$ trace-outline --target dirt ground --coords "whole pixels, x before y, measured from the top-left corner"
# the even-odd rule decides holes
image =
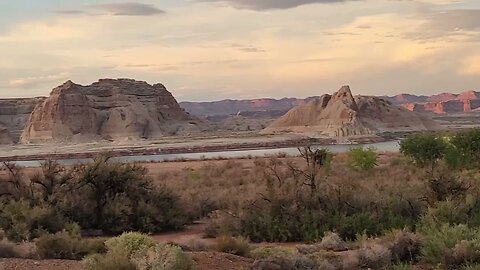
[[[213,252],[189,252],[188,255],[193,260],[197,270],[232,270],[249,269],[253,262],[253,260],[228,254]],[[84,269],[80,261],[56,260],[45,260],[41,261],[21,259],[0,259],[0,270],[84,270]]]
[[[58,260],[49,260],[41,261],[21,259],[0,259],[0,270],[68,270],[83,270],[81,263],[76,261]]]

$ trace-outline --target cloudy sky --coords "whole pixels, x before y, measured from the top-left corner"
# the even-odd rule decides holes
[[[380,95],[406,92],[428,94],[449,91],[456,92],[480,88],[480,1],[476,0],[155,0],[130,1],[100,0],[22,0],[8,1],[0,1],[0,97],[28,97],[48,94],[52,88],[69,79],[82,84],[89,84],[101,78],[125,77],[165,84],[179,100],[201,101],[230,98],[283,97],[302,97],[321,94],[338,89],[341,85],[350,84],[355,93]]]

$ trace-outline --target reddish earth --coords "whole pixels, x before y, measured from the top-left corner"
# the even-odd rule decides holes
[[[228,254],[213,252],[196,252],[194,253],[189,253],[189,255],[194,262],[196,266],[196,270],[234,270],[249,269],[253,262],[253,260],[251,259]]]
[[[228,270],[249,269],[253,261],[252,259],[240,257],[228,254],[213,252],[193,252],[188,254],[192,260],[193,260],[197,270]],[[84,269],[80,261],[56,260],[45,260],[41,261],[21,259],[0,259],[0,270],[79,270],[84,270]]]
[[[0,259],[0,270],[64,270],[68,269],[69,270],[83,270],[81,263],[77,261],[59,260],[50,260],[40,261],[21,259]]]

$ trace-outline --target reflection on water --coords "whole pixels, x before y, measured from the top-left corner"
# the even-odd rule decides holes
[[[237,158],[250,156],[255,157],[259,157],[267,155],[273,155],[281,153],[284,153],[288,155],[298,155],[298,149],[293,147],[291,148],[261,149],[253,150],[226,151],[216,152],[193,153],[177,154],[146,155],[128,156],[115,157],[114,160],[124,162],[151,162],[170,161],[180,159],[192,160],[203,159],[212,159],[220,157],[225,158]],[[399,152],[399,141],[390,141],[386,142],[358,145],[330,145],[318,146],[327,149],[334,153],[340,153],[348,151],[352,147],[364,146],[365,147],[373,147],[380,152]],[[66,160],[59,160],[59,163],[66,165],[72,165],[91,161],[91,159],[68,159]],[[36,167],[40,166],[41,161],[19,161],[15,164],[26,167]]]

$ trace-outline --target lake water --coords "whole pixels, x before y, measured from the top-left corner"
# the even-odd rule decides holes
[[[152,162],[171,161],[181,159],[192,160],[221,158],[239,158],[251,156],[254,157],[260,157],[268,155],[274,155],[282,153],[293,156],[299,154],[298,149],[294,147],[289,148],[262,149],[250,150],[227,151],[213,152],[195,153],[173,154],[149,155],[123,156],[113,158],[113,160],[124,162]],[[399,152],[399,141],[389,141],[385,142],[368,144],[348,145],[343,144],[329,145],[321,145],[316,147],[326,148],[334,153],[338,153],[347,152],[350,148],[362,146],[365,147],[374,147],[379,152]],[[65,160],[59,160],[58,163],[65,165],[72,165],[91,161],[93,159],[67,159]],[[26,167],[39,167],[42,161],[17,161],[15,164]]]

